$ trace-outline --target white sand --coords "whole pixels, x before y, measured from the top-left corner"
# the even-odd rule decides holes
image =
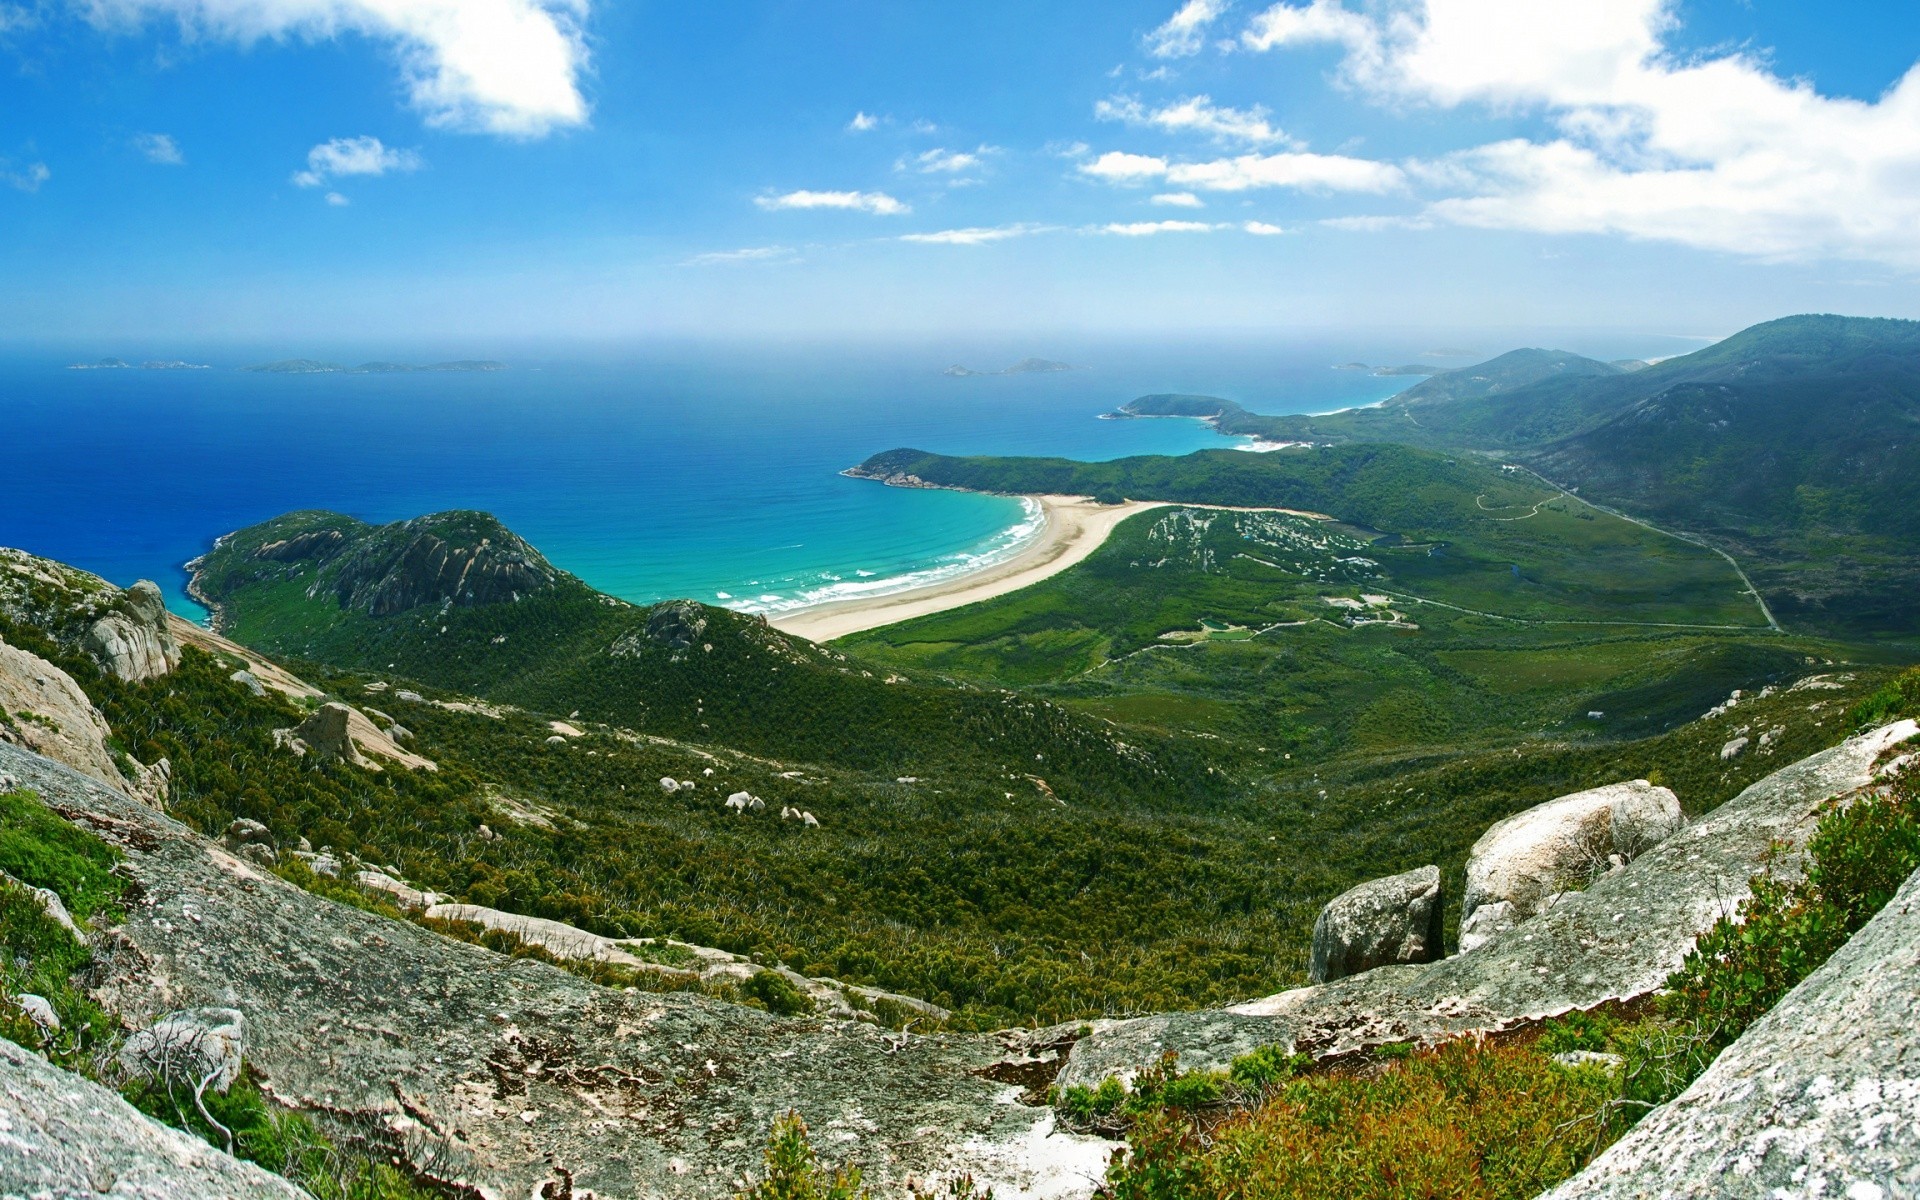
[[[769,616],[770,624],[782,631],[819,642],[1001,596],[1039,582],[1089,557],[1122,521],[1143,511],[1170,506],[1165,502],[1130,501],[1119,505],[1100,505],[1083,496],[1035,496],[1043,509],[1044,527],[1018,554],[975,571],[928,585],[889,594],[837,601]]]

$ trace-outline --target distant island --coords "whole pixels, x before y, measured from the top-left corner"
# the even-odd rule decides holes
[[[153,360],[144,362],[136,366],[122,359],[109,357],[96,362],[70,364],[67,369],[76,370],[111,370],[132,369],[155,370],[204,370],[210,368],[205,364],[194,364],[179,360]]]
[[[1081,369],[1073,364],[1034,357],[1028,357],[1000,371],[980,371],[956,364],[945,369],[942,374],[952,377],[1005,376],[1018,374],[1063,372]]]
[[[367,374],[431,372],[486,372],[507,370],[507,364],[489,360],[462,360],[419,365],[377,361],[351,366],[308,359],[292,359],[246,367],[245,371],[261,373],[296,374],[334,373]]]
[[[1446,373],[1445,369],[1430,367],[1418,364],[1372,367],[1362,362],[1349,362],[1336,365],[1331,369],[1345,371],[1368,371],[1373,375],[1379,377],[1410,376],[1432,376]]]

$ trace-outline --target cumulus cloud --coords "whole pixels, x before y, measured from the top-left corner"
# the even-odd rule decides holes
[[[1050,231],[1055,227],[1036,224],[1021,223],[992,227],[971,227],[902,235],[900,240],[911,243],[965,246],[976,246]]]
[[[911,211],[910,206],[883,192],[799,190],[779,195],[766,195],[756,198],[755,204],[767,211],[818,209],[835,209],[861,211],[877,215],[900,215]]]
[[[1204,202],[1198,196],[1191,192],[1173,192],[1153,195],[1150,201],[1154,205],[1175,207],[1194,208],[1204,207]]]
[[[1258,15],[1241,37],[1248,49],[1272,49],[1320,40],[1347,48],[1342,73],[1351,86],[1387,105],[1480,106],[1497,112],[1534,114],[1549,121],[1552,133],[1491,143],[1406,166],[1414,178],[1437,194],[1420,219],[1481,227],[1555,233],[1597,233],[1671,242],[1769,259],[1849,258],[1920,267],[1920,65],[1873,101],[1823,96],[1806,80],[1782,78],[1750,53],[1681,55],[1667,48],[1677,20],[1669,0],[1622,0],[1606,4],[1550,5],[1521,0],[1409,0],[1374,17],[1318,0],[1309,5],[1279,4]]]
[[[1271,236],[1283,234],[1287,232],[1282,226],[1254,220],[1243,222],[1242,228],[1246,233],[1258,236]]]
[[[0,180],[19,191],[35,194],[51,176],[51,172],[44,162],[34,162],[17,166],[5,159],[0,159]]]
[[[1188,0],[1165,22],[1145,36],[1148,51],[1156,57],[1169,58],[1195,55],[1204,47],[1207,28],[1227,10],[1227,0]]]
[[[343,193],[329,191],[325,196],[325,201],[329,206],[338,207],[345,207],[350,205],[351,201]]]
[[[308,152],[306,169],[294,173],[292,180],[297,186],[305,188],[319,187],[335,178],[360,176],[375,177],[392,172],[406,172],[418,169],[423,162],[415,151],[386,147],[378,137],[364,136],[351,138],[337,138],[315,146]]]
[[[1395,165],[1344,156],[1297,152],[1246,155],[1202,162],[1175,162],[1162,158],[1112,150],[1079,167],[1081,173],[1113,183],[1164,182],[1178,187],[1228,192],[1274,187],[1308,190],[1382,192],[1401,186],[1405,174]]]
[[[1133,237],[1150,236],[1165,233],[1194,232],[1210,232],[1217,227],[1211,223],[1179,220],[1163,220],[1152,222],[1111,223],[1096,228],[1098,232],[1120,236]]]
[[[133,141],[134,147],[150,162],[161,165],[182,165],[185,161],[183,155],[174,139],[170,135],[162,133],[144,133],[134,136]]]
[[[878,118],[863,111],[857,111],[846,127],[848,131],[857,133],[870,131],[876,128],[880,122]]]
[[[513,136],[539,137],[557,128],[584,124],[589,110],[578,84],[589,63],[583,32],[590,0],[77,0],[100,27],[132,26],[150,17],[173,18],[187,36],[221,39],[247,45],[263,40],[295,38],[317,41],[354,33],[387,44],[396,50],[410,100],[431,125]]]
[[[1170,133],[1199,133],[1224,142],[1236,141],[1254,145],[1293,142],[1284,132],[1269,123],[1267,109],[1257,105],[1245,110],[1213,105],[1208,95],[1198,95],[1151,110],[1133,96],[1117,96],[1095,103],[1095,114],[1098,119],[1124,122],[1133,126],[1157,128]]]

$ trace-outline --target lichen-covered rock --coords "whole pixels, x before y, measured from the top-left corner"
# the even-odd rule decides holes
[[[1238,1055],[1271,1044],[1320,1057],[1386,1044],[1496,1031],[1612,1001],[1643,997],[1661,986],[1706,929],[1750,894],[1750,879],[1763,870],[1788,879],[1802,870],[1799,851],[1774,853],[1776,843],[1801,848],[1829,801],[1873,784],[1877,766],[1893,747],[1915,736],[1916,723],[1907,719],[1849,740],[1761,779],[1713,812],[1582,891],[1561,895],[1551,908],[1477,951],[1422,965],[1389,966],[1322,985],[1303,987],[1231,1008],[1094,1023],[1094,1033],[1075,1042],[1057,1083],[1095,1085],[1108,1076],[1130,1077],[1172,1050],[1185,1068],[1224,1068]]]
[[[225,1092],[239,1076],[245,1053],[245,1016],[237,1009],[222,1007],[208,1007],[170,1013],[143,1030],[135,1032],[123,1044],[119,1053],[120,1066],[130,1073],[176,1086]]]
[[[0,1196],[80,1200],[307,1200],[306,1194],[285,1180],[236,1159],[194,1137],[159,1124],[96,1083],[60,1069],[5,1040],[0,1040]]]
[[[1793,990],[1720,1056],[1679,1098],[1655,1110],[1578,1176],[1549,1193],[1548,1200],[1655,1200],[1715,1197],[1843,1197],[1849,1200],[1883,1200],[1920,1195],[1920,1055],[1915,1054],[1915,997],[1920,995],[1920,873],[1915,873],[1890,903],[1828,961]]]
[[[180,662],[180,649],[169,627],[163,596],[156,584],[142,579],[124,592],[122,602],[89,626],[83,644],[105,671],[126,682],[138,682],[169,674]]]
[[[1439,867],[1427,866],[1408,872],[1363,883],[1335,898],[1323,908],[1313,927],[1308,979],[1316,984],[1356,974],[1389,964],[1430,962],[1443,956],[1442,894]]]
[[[1639,779],[1578,792],[1542,804],[1496,822],[1476,841],[1469,854],[1462,906],[1463,930],[1481,904],[1499,902],[1509,903],[1513,920],[1522,921],[1537,914],[1545,896],[1584,888],[1593,876],[1607,869],[1609,856],[1617,855],[1624,861],[1661,842],[1685,822],[1676,796],[1669,790]],[[1462,952],[1482,944],[1462,933]]]
[[[616,991],[529,959],[515,959],[305,893],[153,811],[44,759],[0,746],[0,768],[40,793],[51,808],[120,847],[141,898],[118,929],[95,935],[94,997],[136,1027],[182,1007],[225,1006],[246,1012],[247,1059],[276,1103],[350,1122],[429,1177],[492,1198],[556,1194],[690,1198],[729,1196],[742,1173],[759,1171],[764,1138],[779,1115],[797,1110],[831,1158],[860,1163],[878,1195],[904,1194],[907,1181],[966,1169],[1001,1196],[1081,1200],[1102,1172],[1113,1143],[1058,1131],[1051,1111],[1028,1092],[1035,1071],[1051,1071],[1061,1049],[1030,1034],[904,1036],[857,1021],[782,1017],[698,995]]]

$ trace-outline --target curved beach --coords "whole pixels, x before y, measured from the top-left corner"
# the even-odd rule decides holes
[[[1018,553],[969,573],[928,585],[877,596],[847,599],[770,615],[769,623],[781,631],[819,642],[1001,596],[1040,581],[1085,559],[1105,541],[1117,524],[1138,513],[1165,506],[1165,502],[1130,501],[1119,505],[1100,505],[1085,496],[1032,496],[1042,507],[1043,527]]]

